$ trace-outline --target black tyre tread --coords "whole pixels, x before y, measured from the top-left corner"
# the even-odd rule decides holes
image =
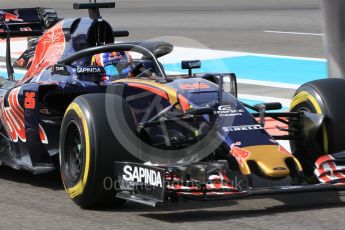
[[[331,154],[340,151],[345,150],[345,143],[343,140],[342,135],[345,129],[345,124],[343,120],[345,116],[345,108],[340,103],[342,98],[345,98],[345,79],[321,79],[304,84],[296,91],[295,96],[300,94],[303,90],[304,91],[311,95],[316,100],[318,108],[320,106],[321,113],[325,115],[324,125],[313,142],[305,142],[304,138],[301,140],[290,140],[291,148],[295,155],[302,165],[304,173],[308,177],[312,178],[314,174],[314,166],[315,162],[320,155]],[[303,108],[307,108],[310,112],[317,113],[316,109],[312,102],[308,99],[307,101],[300,102],[291,109],[291,111],[299,111]],[[324,132],[326,129],[327,141],[327,147],[324,146]]]
[[[328,137],[329,148],[328,153],[333,153],[345,150],[345,142],[343,136],[345,129],[345,124],[344,120],[345,116],[345,106],[342,106],[340,102],[345,98],[345,79],[333,78],[328,79],[323,79],[310,82],[300,87],[296,92],[307,91],[311,92],[318,101],[322,111],[326,116],[327,133]]]
[[[90,133],[90,137],[93,141],[93,146],[91,146],[91,155],[89,175],[84,191],[82,194],[72,200],[83,208],[97,208],[112,205],[121,205],[124,201],[115,198],[115,190],[108,191],[103,188],[103,181],[106,176],[114,179],[114,161],[134,161],[133,157],[122,146],[118,141],[112,132],[107,118],[105,106],[105,94],[90,94],[77,97],[73,102],[76,103],[81,107],[84,112],[87,111],[90,115],[89,120],[87,121],[93,133]],[[134,123],[130,126],[135,127],[134,118],[129,110],[129,108],[120,96],[111,95],[114,102],[114,106],[121,104],[126,108],[124,112],[129,122]]]

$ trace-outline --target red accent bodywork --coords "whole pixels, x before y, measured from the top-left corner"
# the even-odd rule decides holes
[[[180,178],[171,175],[167,175],[166,180],[171,182],[167,184],[167,191],[175,191],[177,195],[184,195],[197,197],[201,197],[206,195],[208,197],[214,197],[228,195],[234,195],[243,194],[244,192],[235,187],[232,181],[226,176],[226,172],[219,171],[218,174],[210,175],[208,176],[208,180],[203,189],[196,183],[192,183],[190,184],[186,183],[182,183]],[[204,188],[207,191],[203,191]]]
[[[180,89],[187,90],[195,90],[208,89],[211,87],[208,84],[204,83],[183,83],[179,85]]]
[[[178,97],[180,104],[181,107],[183,111],[184,112],[189,109],[190,109],[190,106],[187,98],[180,94],[179,93]]]
[[[151,92],[158,95],[167,100],[169,99],[167,93],[164,91],[158,88],[144,84],[138,83],[128,83],[128,87],[129,86],[137,88],[140,88]]]
[[[291,156],[291,153],[284,148],[283,146],[279,145],[278,147],[278,151],[286,154],[289,156]]]
[[[245,160],[250,156],[250,152],[243,149],[239,147],[237,147],[241,145],[241,142],[237,142],[233,144],[232,143],[230,153],[237,161],[242,168],[243,165]]]
[[[18,142],[19,138],[22,142],[26,142],[25,125],[24,114],[24,110],[21,106],[18,99],[18,95],[20,91],[20,87],[17,87],[10,92],[8,99],[9,106],[7,107],[4,106],[4,99],[1,106],[1,111],[0,116],[3,124],[9,136],[13,142]],[[46,144],[48,143],[47,136],[42,126],[39,124],[39,133],[42,143]]]
[[[38,75],[41,71],[50,66],[54,65],[61,57],[65,49],[65,37],[63,32],[62,27],[63,22],[60,22],[45,32],[39,39],[36,48],[34,58],[30,67],[26,74],[20,83],[26,82],[27,80],[32,78]]]
[[[315,163],[315,168],[316,166],[314,173],[318,179],[321,183],[330,183],[336,185],[345,185],[345,166],[341,164],[339,165],[336,164],[336,159],[330,155],[325,155],[318,158]]]
[[[24,67],[25,61],[23,58],[21,58],[17,60],[16,63],[18,66],[23,67]]]
[[[5,20],[5,22],[11,22],[9,21],[18,22],[23,22],[23,20],[19,18],[19,16],[18,11],[15,11],[14,14],[9,13],[5,12],[4,16]]]

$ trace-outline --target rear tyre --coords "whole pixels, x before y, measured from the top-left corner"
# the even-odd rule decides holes
[[[115,197],[117,191],[116,189],[114,175],[114,161],[137,161],[122,146],[114,135],[108,122],[105,106],[105,94],[90,94],[77,97],[69,106],[66,111],[63,120],[60,135],[60,170],[64,186],[68,195],[74,202],[83,208],[95,208],[109,206],[121,206],[125,201]],[[127,118],[127,122],[131,122],[128,127],[135,127],[133,115],[129,107],[121,97],[113,95],[106,95],[111,98],[114,106],[120,108],[123,106],[123,111]]]
[[[290,141],[291,147],[295,155],[301,163],[307,176],[312,176],[315,162],[318,157],[325,154],[330,154],[344,150],[345,150],[345,143],[343,136],[345,129],[345,122],[343,122],[345,115],[345,107],[340,103],[345,97],[345,79],[334,79],[325,79],[313,81],[302,85],[296,92],[292,100],[290,107],[290,112],[298,112],[303,111],[325,115],[325,119],[323,124],[316,136],[315,140],[310,143],[305,141],[306,137],[302,136],[302,139]]]

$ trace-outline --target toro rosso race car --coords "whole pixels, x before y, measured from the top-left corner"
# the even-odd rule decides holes
[[[160,41],[115,43],[114,37],[128,36],[128,31],[114,31],[109,23],[101,18],[99,8],[115,8],[115,3],[96,3],[74,4],[74,9],[88,9],[90,18],[60,19],[53,9],[33,8],[0,10],[0,37],[7,40],[6,60],[8,76],[0,78],[1,90],[0,164],[38,174],[47,173],[59,168],[66,192],[74,202],[84,208],[89,208],[107,204],[119,205],[128,200],[152,206],[159,202],[176,201],[180,199],[210,200],[238,198],[253,195],[329,190],[340,190],[344,188],[345,179],[345,142],[342,135],[345,125],[342,121],[345,111],[337,102],[344,93],[345,83],[343,79],[330,79],[311,82],[301,86],[292,100],[290,112],[267,112],[273,110],[281,109],[281,103],[265,103],[252,106],[237,100],[236,76],[231,73],[215,73],[193,74],[192,70],[201,66],[200,60],[183,61],[180,68],[188,70],[188,75],[167,75],[159,58],[172,52],[173,46],[166,42]],[[12,37],[29,37],[28,48],[12,65],[10,42]],[[279,135],[270,135],[265,124],[267,118],[275,120]],[[15,81],[13,67],[26,70],[25,77]],[[283,148],[276,140],[290,140],[291,152]]]

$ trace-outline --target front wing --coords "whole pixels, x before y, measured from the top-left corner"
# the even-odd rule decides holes
[[[237,199],[250,196],[259,196],[277,194],[296,193],[318,191],[338,191],[345,190],[345,186],[341,184],[320,183],[269,187],[256,188],[244,187],[238,182],[228,179],[226,171],[221,164],[215,163],[203,163],[187,165],[165,165],[155,166],[146,164],[129,162],[115,162],[115,179],[116,197],[154,207],[158,203],[169,201],[176,201],[180,199],[201,200],[199,201]]]

